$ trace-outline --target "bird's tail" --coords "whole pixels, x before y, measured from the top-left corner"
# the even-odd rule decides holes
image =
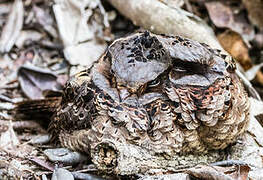
[[[62,97],[48,97],[48,98],[36,100],[28,100],[16,103],[15,106],[15,107],[12,113],[14,118],[16,119],[38,120],[44,120],[49,122],[52,116],[56,110],[59,106],[61,102]]]

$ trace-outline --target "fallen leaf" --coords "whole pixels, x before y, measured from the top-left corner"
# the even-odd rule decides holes
[[[24,179],[28,176],[26,174],[30,172],[32,173],[32,171],[28,165],[24,165],[22,161],[20,160],[12,159],[7,168],[7,175],[8,177],[12,177],[12,179]]]
[[[62,168],[57,168],[59,169],[55,169],[52,175],[52,176],[51,180],[74,180],[74,178],[70,171],[67,170]]]
[[[262,49],[263,47],[263,31],[259,32],[255,35],[254,41],[253,39],[254,44],[258,49]]]
[[[49,90],[58,91],[62,89],[61,85],[57,82],[57,76],[49,70],[48,69],[44,69],[34,66],[30,64],[28,64],[20,67],[18,71],[18,79],[22,90],[25,94],[25,95],[31,99],[39,99],[43,98],[43,96],[42,92],[45,90]]]
[[[258,100],[261,100],[261,98],[255,87],[254,88],[251,82],[250,82],[246,76],[242,73],[241,72],[238,68],[236,71],[236,73],[241,80],[242,80],[244,85],[248,91],[249,93],[249,95]],[[248,71],[250,71],[249,69]]]
[[[255,65],[245,72],[245,74],[246,78],[250,81],[254,79],[256,76],[258,72],[261,68],[262,66],[263,68],[263,63],[259,63],[261,64]]]
[[[0,39],[0,52],[9,52],[15,43],[15,42],[19,35],[23,25],[24,11],[23,4],[22,0],[15,0],[9,15],[8,18],[8,19],[2,31]]]
[[[263,70],[262,65],[259,70],[257,72],[256,76],[256,80],[259,84],[263,86],[263,71],[262,73]]]
[[[105,40],[110,40],[109,35],[112,35],[108,31],[109,25],[108,18],[107,14],[100,1],[93,1],[89,0],[83,1],[76,1],[66,0],[62,1],[56,0],[53,8],[58,27],[59,33],[65,48],[64,51],[64,55],[69,62],[73,65],[79,65],[89,66],[94,61],[98,59],[105,50],[107,46]]]
[[[31,30],[27,30],[25,31],[21,31],[19,36],[16,41],[15,44],[18,48],[22,48],[23,47],[25,43],[31,42],[35,42],[40,40],[43,36],[42,34],[36,31]]]
[[[247,70],[251,68],[252,66],[251,60],[249,55],[248,48],[244,42],[242,38],[239,34],[235,32],[230,30],[226,30],[225,32],[220,34],[217,36],[220,43],[224,49],[240,63],[244,69],[245,70]]]
[[[31,157],[30,160],[31,161],[48,170],[53,171],[54,171],[55,167],[48,162],[44,160],[40,159],[37,157]]]
[[[172,8],[176,8],[181,7],[185,4],[184,0],[158,0],[161,2]]]
[[[33,11],[35,15],[37,23],[40,24],[43,29],[54,38],[58,38],[58,34],[56,29],[57,28],[53,27],[54,23],[54,20],[52,16],[49,8],[46,9],[38,7],[39,6],[34,5],[33,7]]]
[[[242,0],[242,2],[246,8],[248,12],[248,17],[251,22],[259,28],[261,28],[263,31],[263,10],[262,12],[263,6],[263,1],[261,0]]]
[[[19,140],[16,135],[13,129],[12,123],[10,120],[9,126],[7,130],[8,131],[6,131],[1,134],[0,141],[0,145],[1,149],[3,149],[7,151],[11,151],[15,149],[17,145],[18,146],[20,144]]]
[[[103,35],[103,30],[105,27],[109,27],[109,25],[105,11],[99,1],[85,0],[87,1],[79,1],[65,0],[63,1],[55,0],[55,4],[53,5],[53,9],[57,23],[60,36],[62,40],[65,47],[78,44],[78,43],[87,41],[93,39],[99,34],[96,33],[102,33]],[[92,17],[96,14],[97,19]],[[97,20],[101,19],[104,21],[100,22]],[[97,15],[95,9],[97,9],[98,14]]]
[[[240,34],[245,41],[247,42],[253,39],[254,37],[254,30],[252,26],[246,21],[246,18],[244,14],[242,14],[234,13],[234,9],[233,11],[230,6],[227,5],[223,2],[218,1],[215,1],[211,2],[206,2],[205,5],[208,11],[210,17],[212,21],[215,25],[216,26],[220,28],[228,28]]]
[[[235,168],[237,170],[233,171],[225,171],[225,174],[227,174],[233,178],[233,179],[240,180],[247,180],[248,178],[248,174],[251,168],[247,165],[236,165]]]
[[[64,54],[66,59],[73,65],[77,65],[88,66],[88,67],[102,55],[106,49],[106,44],[99,44],[98,42],[94,41],[88,41],[88,42],[73,46],[68,46],[68,47],[64,49]]]
[[[258,180],[262,179],[263,170],[261,167],[260,169],[256,169],[249,172],[249,180]]]
[[[206,180],[234,180],[233,178],[223,173],[226,171],[227,168],[229,170],[234,168],[230,167],[230,168],[216,166],[212,166],[198,165],[198,166],[188,169],[184,172],[196,178]]]

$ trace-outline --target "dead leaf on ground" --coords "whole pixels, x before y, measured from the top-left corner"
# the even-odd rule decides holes
[[[197,166],[186,170],[186,173],[196,178],[198,178],[206,180],[235,180],[233,179],[246,180],[248,177],[248,173],[250,169],[249,166],[245,165],[242,165],[227,167],[213,166],[199,165]]]
[[[262,87],[263,85],[263,69],[261,65],[261,68],[258,70],[256,75],[256,79],[255,79],[257,83],[259,83]]]
[[[235,171],[225,171],[224,173],[229,175],[230,176],[234,179],[239,180],[246,180],[248,179],[248,175],[251,168],[247,165],[236,165],[235,167]]]
[[[51,9],[47,8],[41,8],[35,5],[33,7],[33,12],[34,12],[37,23],[50,35],[54,38],[56,39],[58,38],[58,34],[56,28],[53,26],[55,25],[53,17],[51,15]]]
[[[247,70],[251,68],[252,66],[251,60],[249,55],[248,48],[244,42],[242,38],[239,34],[235,32],[230,30],[226,30],[225,32],[220,34],[217,36],[219,41],[223,48],[239,62],[245,70]]]
[[[184,0],[158,0],[161,2],[172,8],[176,8],[181,7],[185,4]]]
[[[7,131],[6,131],[1,134],[0,141],[0,148],[8,152],[9,151],[13,151],[16,147],[17,146],[20,144],[19,140],[14,131],[12,124],[12,122],[10,121]]]
[[[22,90],[25,94],[25,95],[31,99],[39,99],[43,98],[43,96],[42,92],[45,90],[50,90],[57,91],[61,90],[61,86],[57,81],[57,76],[53,73],[50,70],[41,68],[31,65],[24,65],[19,68],[18,73],[18,79]]]
[[[263,47],[263,31],[259,32],[255,35],[255,37],[253,41],[256,47],[260,49],[262,49]]]
[[[246,8],[248,12],[248,17],[251,22],[258,27],[258,28],[263,29],[263,1],[261,0],[242,0],[242,2]]]
[[[0,52],[9,52],[15,43],[15,42],[19,35],[23,25],[24,11],[23,4],[22,0],[15,0],[15,1],[9,14],[8,19],[2,31],[0,39]]]
[[[21,31],[19,36],[16,41],[15,44],[18,48],[22,48],[26,43],[30,43],[40,41],[40,40],[44,35],[36,31],[32,30],[25,30]]]
[[[95,41],[87,41],[89,42],[79,44],[74,46],[70,46],[64,49],[64,54],[66,59],[73,65],[77,65],[79,64],[84,66],[88,66],[88,67],[102,55],[106,49],[106,44],[101,44]]]
[[[81,3],[76,1],[67,0],[63,1],[55,1],[53,8],[58,27],[59,33],[65,48],[64,50],[64,54],[67,60],[73,65],[79,65],[88,66],[94,61],[98,59],[105,50],[107,46],[105,40],[112,40],[111,33],[108,33],[109,27],[108,16],[100,1],[84,1]],[[66,7],[67,11],[63,11]]]
[[[35,163],[43,168],[45,168],[45,169],[50,171],[54,171],[55,168],[54,165],[53,165],[45,160],[43,160],[35,156],[34,156],[30,158],[30,162],[31,161]]]
[[[210,17],[212,21],[217,27],[222,28],[228,28],[240,34],[246,42],[253,39],[254,37],[254,31],[252,26],[247,22],[244,14],[240,14],[234,13],[230,6],[226,5],[224,2],[216,1],[218,2],[213,1],[215,2],[206,2],[205,5],[208,11]]]

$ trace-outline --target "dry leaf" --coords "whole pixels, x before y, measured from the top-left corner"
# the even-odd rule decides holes
[[[15,0],[15,1],[9,14],[8,19],[2,31],[0,39],[0,52],[9,52],[15,43],[15,42],[19,35],[23,25],[24,11],[23,4],[22,0]]]
[[[44,160],[40,159],[37,157],[34,156],[30,158],[30,162],[31,161],[37,164],[46,169],[50,171],[54,171],[55,167],[48,162]]]
[[[19,68],[18,73],[18,79],[21,87],[24,93],[31,99],[39,99],[43,98],[43,96],[42,92],[45,90],[52,90],[57,91],[61,89],[61,85],[57,83],[57,76],[49,70],[47,69],[42,69],[38,67],[31,65],[27,64],[29,65],[24,65]]]
[[[251,68],[252,66],[251,60],[249,56],[248,49],[241,36],[237,33],[233,31],[229,30],[225,31],[225,32],[218,35],[218,39],[223,48],[240,63],[244,69],[245,70],[247,70]]]
[[[0,141],[0,148],[5,150],[7,151],[11,151],[15,149],[17,145],[18,146],[20,144],[19,140],[16,135],[14,131],[12,126],[12,122],[10,120],[9,126],[7,131],[1,134]]]
[[[256,169],[252,171],[249,172],[249,180],[261,180],[262,179],[263,169],[263,168],[259,168],[257,169]]]
[[[263,31],[259,32],[255,35],[254,41],[253,39],[254,44],[258,49],[262,49],[263,47]]]
[[[52,176],[51,180],[74,180],[74,178],[70,171],[67,170],[62,168],[57,168],[59,169],[55,169],[52,175]]]
[[[251,106],[251,112],[250,112],[253,116],[257,116],[258,115],[263,114],[263,102],[261,101],[259,101],[253,98],[251,98],[249,99]],[[262,139],[263,141],[263,136]],[[263,147],[263,142],[262,145]]]
[[[260,68],[256,75],[256,81],[259,83],[263,86],[263,75],[262,68]]]
[[[258,27],[262,29],[263,29],[263,1],[261,0],[242,0],[242,2],[246,8],[248,12],[248,17],[251,22]]]
[[[158,0],[163,3],[164,3],[168,6],[172,8],[182,7],[184,4],[185,3],[184,0]]]
[[[94,1],[90,0],[83,0],[79,1],[69,0],[65,0],[59,1],[57,0],[55,5],[53,7],[54,13],[57,21],[59,32],[65,48],[64,50],[64,54],[66,58],[73,66],[78,64],[88,66],[98,59],[105,50],[107,45],[102,39],[107,39],[105,36],[104,30],[109,27],[109,24],[106,12],[105,11],[99,0]],[[100,37],[101,39],[100,43],[96,42],[96,38]]]
[[[78,1],[72,0],[55,0],[56,4],[52,6],[54,11],[55,16],[58,26],[59,33],[65,47],[78,44],[78,43],[93,39],[97,36],[97,34],[101,33],[105,27],[109,27],[109,25],[105,11],[101,5],[99,0],[82,0]],[[100,14],[96,14],[99,17],[95,18],[92,18],[96,12],[96,8],[100,8],[99,9]],[[102,19],[104,22],[98,22],[98,19]]]
[[[75,65],[89,66],[95,61],[103,54],[106,49],[106,44],[99,44],[98,42],[94,41],[88,41],[88,42],[73,46],[68,46],[68,47],[64,49],[64,53],[65,57],[70,63],[70,64]]]
[[[56,29],[55,28],[54,26],[53,28],[54,22],[54,20],[52,16],[51,17],[50,9],[45,9],[37,7],[39,6],[35,6],[33,7],[33,11],[35,14],[36,19],[38,23],[39,24],[40,24],[43,29],[47,32],[54,38],[58,38],[58,34]]]
[[[42,34],[36,31],[31,30],[27,30],[25,31],[21,31],[19,36],[16,41],[15,44],[18,48],[22,48],[23,47],[25,43],[37,41],[39,41],[43,36]]]
[[[253,80],[256,76],[259,70],[260,70],[263,65],[263,63],[259,63],[261,64],[255,65],[245,72],[246,79],[247,78],[249,81]]]
[[[245,180],[248,178],[248,174],[250,170],[250,167],[247,165],[237,165],[228,167],[212,166],[198,165],[197,167],[191,168],[185,171],[188,173],[188,174],[200,179],[209,180]]]
[[[236,165],[235,167],[235,171],[225,171],[225,174],[227,174],[233,178],[233,179],[240,180],[246,180],[248,179],[248,175],[251,168],[247,165]]]
[[[211,2],[206,2],[205,5],[208,11],[210,17],[212,21],[217,27],[222,28],[228,28],[240,34],[246,41],[246,42],[253,39],[254,37],[254,31],[250,24],[247,22],[245,16],[241,14],[234,13],[232,9],[223,2],[217,1],[218,2],[215,1]]]
[[[229,171],[231,167],[226,168],[224,167],[212,166],[198,165],[198,166],[188,169],[185,172],[190,175],[196,178],[206,180],[235,180],[229,176],[224,174],[224,172],[228,169]]]

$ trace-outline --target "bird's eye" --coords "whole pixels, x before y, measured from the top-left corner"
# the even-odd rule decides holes
[[[148,83],[148,87],[155,87],[159,85],[160,84],[160,80],[158,79],[154,79],[156,80],[153,80],[149,82]]]

